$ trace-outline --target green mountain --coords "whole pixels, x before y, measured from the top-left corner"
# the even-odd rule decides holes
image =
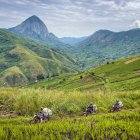
[[[80,67],[80,69],[85,70],[90,68],[99,66],[103,64],[107,63],[107,61],[115,60],[126,57],[131,55],[138,54],[140,53],[140,29],[135,29],[127,31],[118,32],[114,32],[107,30],[100,30],[91,35],[87,37],[77,38],[59,38],[54,35],[54,34],[49,32],[46,26],[41,19],[34,15],[30,17],[15,27],[8,29],[11,32],[13,32],[21,36],[32,39],[39,42],[52,49],[59,52],[62,52],[68,55],[72,58],[74,58],[77,62],[78,67]]]
[[[108,63],[99,67],[90,69],[83,72],[77,74],[73,74],[61,75],[57,77],[53,78],[49,80],[44,80],[32,85],[31,86],[31,87],[40,88],[40,87],[50,89],[56,89],[68,91],[73,90],[82,90],[80,91],[87,90],[92,90],[90,91],[99,90],[104,90],[102,91],[109,90],[122,90],[129,90],[140,89],[140,55],[135,55],[137,56],[133,56],[117,61],[108,62]]]
[[[3,29],[0,29],[0,85],[3,86],[14,86],[25,85],[29,83],[49,77],[58,75],[62,73],[67,73],[76,72],[75,61],[71,59],[66,55],[62,53],[57,52],[50,49],[45,46],[38,43],[32,40],[28,39],[18,36],[15,34]]]
[[[77,59],[78,63],[79,61],[79,66],[83,69],[87,69],[93,67],[99,66],[102,64],[108,63],[107,62],[107,61],[113,61],[122,58],[132,55],[139,54],[140,52],[140,29],[134,29],[132,30],[120,32],[114,32],[106,30],[100,30],[96,32],[92,35],[86,38],[86,39],[76,45],[71,52],[72,56]]]

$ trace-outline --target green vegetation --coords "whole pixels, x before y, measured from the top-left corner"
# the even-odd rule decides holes
[[[92,35],[87,37],[87,38],[76,45],[76,47],[72,47],[72,50],[69,51],[69,55],[70,53],[74,59],[75,58],[78,62],[79,67],[80,67],[85,70],[90,68],[99,66],[108,62],[109,61],[113,61],[133,55],[138,54],[140,53],[140,29],[133,29],[131,30],[119,32],[114,32],[107,30],[100,30],[96,32]]]
[[[124,105],[124,109],[132,109],[139,108],[140,104],[140,93],[139,91],[109,92],[95,92],[91,91],[81,92],[75,91],[71,92],[53,91],[44,90],[38,89],[19,89],[9,88],[7,89],[0,89],[1,105],[1,111],[6,111],[6,109],[11,110],[9,111],[15,112],[22,115],[33,115],[33,114],[38,112],[42,106],[45,106],[51,108],[55,116],[64,117],[68,115],[72,116],[76,115],[81,114],[85,108],[90,102],[94,102],[98,107],[98,113],[107,113],[117,99],[123,101]]]
[[[99,140],[110,140],[114,139],[121,140],[138,140],[140,137],[140,94],[140,56],[138,55],[119,60],[120,61],[108,61],[106,64],[99,67],[90,69],[79,73],[73,73],[78,69],[74,66],[75,62],[67,56],[52,50],[31,40],[25,39],[17,36],[4,30],[0,30],[0,86],[20,86],[23,88],[0,88],[0,139],[4,140],[7,139],[15,139],[20,140],[25,139],[36,139],[40,140],[45,139],[60,140],[75,139],[88,140],[92,139]],[[53,112],[50,122],[33,125],[29,125],[29,121],[35,113],[38,113],[41,107],[49,107]],[[94,102],[98,108],[96,115],[87,117],[83,116],[83,111],[90,102]],[[112,113],[108,113],[110,109],[116,100],[121,100],[124,105],[122,112]],[[37,83],[31,83],[35,81]],[[30,84],[29,86],[25,84]]]
[[[58,76],[54,78],[50,78],[41,81],[35,84],[31,84],[29,88],[0,88],[0,117],[4,117],[0,121],[0,139],[15,139],[20,140],[25,139],[36,139],[41,140],[45,139],[60,140],[64,139],[75,140],[83,139],[84,140],[116,140],[138,140],[140,137],[140,85],[140,75],[139,71],[140,65],[140,55],[135,56],[124,59],[114,62],[110,62],[107,64],[97,68],[91,69],[87,71],[76,74],[65,74]],[[29,122],[34,114],[39,112],[39,111],[42,106],[47,107],[51,109],[53,113],[49,122],[40,124],[30,125]],[[96,104],[98,109],[96,115],[92,115],[87,117],[83,116],[83,110],[88,106],[90,102],[94,102]],[[116,100],[121,100],[124,105],[122,112],[110,113],[108,112]],[[10,70],[17,71],[20,75],[21,71],[16,67],[14,67]],[[41,74],[39,77],[42,78]],[[52,89],[54,90],[47,90]]]
[[[117,61],[109,62],[109,63],[96,68],[89,69],[89,70],[76,74],[66,74],[49,79],[41,81],[35,84],[30,85],[30,87],[41,88],[54,89],[67,91],[78,90],[82,91],[87,90],[99,90],[115,91],[119,90],[120,91],[128,90],[133,90],[140,89],[140,56],[138,55],[130,57]]]
[[[0,89],[0,93],[1,101],[0,99],[1,107],[1,111],[14,112],[25,116],[27,117],[19,117],[8,119],[6,118],[0,119],[0,139],[15,139],[19,140],[26,139],[39,139],[37,140],[50,139],[56,140],[69,139],[71,140],[76,139],[85,139],[106,140],[110,139],[127,140],[133,140],[139,139],[140,135],[140,112],[139,108],[140,104],[140,91],[120,92],[105,92],[107,93],[99,92],[86,92],[82,93],[76,91],[71,93],[67,93],[55,91],[28,89],[6,88],[8,89]],[[30,119],[31,119],[30,115],[32,115],[39,110],[41,106],[46,106],[52,109],[53,115],[48,123],[44,123],[33,125],[28,124]],[[82,115],[83,109],[92,101],[98,106],[98,111],[96,115],[86,117]],[[117,99],[123,100],[124,107],[122,111],[117,113],[107,113],[110,108]]]
[[[6,140],[36,140],[88,140],[140,140],[140,54],[116,61],[113,60],[139,53],[140,35],[140,30],[138,29],[122,32],[115,33],[110,31],[104,30],[98,31],[94,34],[88,37],[80,43],[75,45],[80,47],[73,47],[61,43],[57,37],[51,33],[49,33],[44,23],[37,16],[32,16],[20,25],[8,30],[0,29],[0,113],[0,140]],[[41,107],[47,107],[51,109],[53,113],[49,122],[32,125],[29,122],[35,113],[39,113]],[[91,101],[96,104],[98,109],[95,115],[91,115],[87,117],[83,115],[84,109],[88,106]],[[110,113],[109,112],[116,100],[121,100],[123,103],[123,108],[120,112]],[[32,40],[24,37],[28,37],[45,44],[45,46]],[[23,36],[22,37],[8,31],[12,31]],[[36,27],[31,25],[35,19]],[[71,58],[62,52],[67,53],[72,56]],[[90,68],[89,70],[79,72],[80,69],[84,70]],[[99,66],[101,67],[91,68],[94,66]],[[6,87],[17,87],[15,88],[4,88]],[[34,32],[34,27],[38,30]]]
[[[87,117],[83,117],[71,119],[64,119],[57,121],[51,121],[46,124],[33,125],[29,125],[27,121],[27,119],[20,118],[14,119],[6,119],[0,120],[1,127],[0,132],[0,139],[4,139],[28,140],[30,139],[32,140],[36,139],[41,140],[45,139],[46,140],[60,140],[64,139],[71,140],[80,140],[78,139],[88,140],[92,139],[97,140],[107,140],[111,139],[116,140],[114,139],[121,140],[138,140],[140,137],[140,123],[139,121],[140,115],[138,112],[134,111],[125,111],[120,113],[114,114],[106,114]]]
[[[78,70],[75,66],[75,62],[66,55],[52,50],[47,47],[49,46],[44,46],[31,40],[20,37],[12,33],[2,29],[0,29],[0,85],[3,86],[15,86],[26,85],[26,84],[35,82],[37,80],[38,75],[43,75],[44,78],[46,78],[58,75],[62,73],[70,73],[75,72]]]
[[[112,61],[117,60],[121,58],[127,57],[131,55],[139,54],[140,52],[140,29],[133,29],[126,31],[118,32],[114,32],[107,30],[100,30],[89,36],[80,38],[64,38],[60,39],[56,37],[53,33],[49,33],[47,28],[43,22],[40,18],[34,15],[30,17],[15,27],[8,29],[10,31],[22,36],[30,38],[40,43],[47,45],[48,47],[58,51],[63,52],[67,54],[76,60],[77,64],[82,70],[86,70],[90,68],[99,66],[108,62],[112,60]]]
[[[0,85],[3,86],[7,86],[4,84],[8,84],[8,83],[12,86],[15,86],[17,83],[17,86],[21,85],[25,85],[23,84],[28,83],[28,81],[26,77],[21,71],[18,67],[14,66],[9,68],[8,68],[2,72],[1,72],[0,76],[1,74],[0,81]],[[17,81],[15,83],[12,81]],[[6,82],[7,80],[8,82]]]

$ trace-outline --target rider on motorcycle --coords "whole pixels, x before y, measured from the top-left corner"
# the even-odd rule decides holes
[[[115,104],[113,106],[113,111],[117,111],[122,110],[120,109],[124,106],[123,105],[122,101],[117,100]]]
[[[115,104],[114,103],[114,107],[119,108],[117,109],[122,108],[123,104],[122,101],[117,100]]]
[[[30,123],[36,123],[34,124],[42,122],[44,120],[46,123],[49,119],[49,116],[52,115],[52,111],[50,109],[41,107],[40,112],[40,113],[34,115],[34,117],[31,121],[30,119]]]
[[[49,119],[49,116],[52,115],[52,111],[50,109],[41,107],[41,110],[40,115],[42,118],[43,119]]]
[[[97,106],[95,104],[91,103],[90,104],[87,108],[87,110],[91,112],[91,113],[96,112],[97,108]]]

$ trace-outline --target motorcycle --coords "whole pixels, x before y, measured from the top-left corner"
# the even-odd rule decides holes
[[[96,112],[96,110],[94,110],[94,111],[89,108],[86,108],[83,113],[86,117],[87,116],[91,114],[95,114]]]
[[[111,112],[116,112],[121,111],[122,108],[118,106],[113,105],[113,106],[110,111]]]
[[[40,119],[39,115],[36,114],[36,116],[35,114],[32,120],[30,120],[30,124],[36,124],[41,122],[41,117]]]
[[[37,113],[35,116],[34,114],[34,118],[30,121],[30,124],[35,124],[43,122],[41,121],[48,122],[49,120],[49,115],[45,116],[44,114],[41,118]]]

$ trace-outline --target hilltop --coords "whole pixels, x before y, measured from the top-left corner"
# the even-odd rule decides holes
[[[28,18],[20,24],[14,27],[8,29],[8,31],[15,33],[18,35],[35,40],[44,45],[46,45],[50,48],[54,49],[58,51],[59,49],[59,51],[64,52],[66,53],[68,48],[71,48],[71,46],[67,44],[61,42],[58,37],[54,34],[50,32],[49,31],[47,27],[43,21],[38,17],[35,15],[32,16]]]

